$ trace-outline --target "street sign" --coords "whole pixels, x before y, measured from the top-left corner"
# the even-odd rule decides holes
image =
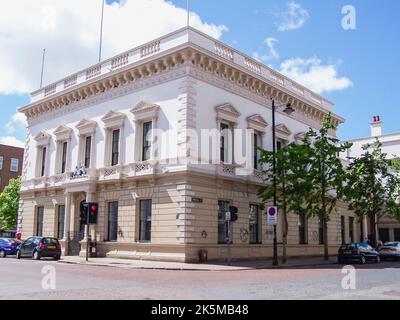
[[[268,207],[267,210],[267,224],[270,225],[277,225],[277,219],[278,211],[277,207]]]
[[[225,214],[225,220],[227,221],[231,221],[231,212],[230,211],[226,211]]]

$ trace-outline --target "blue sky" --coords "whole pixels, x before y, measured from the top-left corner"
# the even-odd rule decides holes
[[[400,24],[398,17],[400,10],[400,0],[331,0],[327,1],[313,0],[248,0],[244,1],[232,0],[191,0],[191,12],[195,12],[201,20],[202,26],[206,23],[228,28],[213,28],[221,33],[221,40],[279,70],[292,74],[321,91],[323,96],[335,103],[335,112],[345,118],[347,122],[339,128],[339,138],[346,139],[366,136],[370,134],[369,123],[374,115],[380,115],[385,123],[384,133],[399,132],[400,128],[397,119],[400,115],[396,97],[399,90],[399,82],[396,76],[400,74],[400,43],[398,39]],[[29,96],[22,87],[2,86],[0,78],[0,106],[2,110],[0,121],[0,142],[9,141],[2,138],[14,137],[20,141],[24,141],[24,131],[21,119],[15,116],[16,107],[29,103]],[[343,16],[341,12],[344,5],[352,5],[356,10],[356,30],[344,30],[341,24]],[[68,61],[68,55],[59,54],[55,59],[65,60],[65,72],[72,72],[88,65],[85,59]],[[97,34],[94,29],[93,39],[86,37],[81,49],[92,48],[87,52],[95,54],[96,40]],[[111,41],[105,41],[105,52],[115,53],[122,47]],[[0,72],[11,72],[13,66],[20,63],[11,59],[8,65],[2,66],[0,60]],[[186,0],[169,1],[172,5],[182,8],[186,6]],[[36,40],[29,48],[35,47],[35,60],[40,60],[40,46],[36,47]],[[31,42],[29,31],[21,38],[15,37],[15,41]],[[37,89],[39,82],[39,71],[37,63],[33,71],[37,74],[33,88]],[[113,29],[113,21],[105,21],[105,29]],[[53,28],[59,28],[64,20],[57,15],[57,23]],[[170,24],[165,16],[165,32],[169,32]],[[106,6],[110,13],[118,10],[115,3],[115,7]],[[125,10],[132,7],[132,15],[138,14],[131,3]],[[5,73],[7,81],[19,81]],[[5,36],[0,31],[0,46],[5,46],[1,39]],[[163,18],[162,8],[156,13]],[[18,59],[33,59],[23,55]],[[182,10],[177,13],[182,21]],[[11,19],[8,27],[13,30]],[[19,77],[24,77],[23,72],[19,71]],[[48,76],[47,81],[56,80]],[[80,48],[76,47],[78,57]],[[85,19],[77,15],[76,19]],[[32,32],[32,39],[37,35]],[[23,0],[27,3],[34,0]],[[41,42],[42,47],[48,45]],[[145,2],[150,0],[135,0]],[[154,0],[158,3],[163,0]]]

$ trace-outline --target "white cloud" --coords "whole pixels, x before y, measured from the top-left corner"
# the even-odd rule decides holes
[[[278,41],[277,39],[273,37],[268,37],[270,38],[265,39],[264,43],[267,44],[268,50],[269,48],[269,53],[267,54],[262,54],[256,53],[258,52],[253,53],[253,58],[254,58],[259,61],[266,62],[271,60],[275,60],[280,58],[279,54],[275,47],[275,43],[279,42]]]
[[[25,146],[24,142],[21,141],[14,137],[10,136],[6,136],[4,137],[0,137],[0,144],[12,146],[22,148],[26,147]]]
[[[321,60],[317,58],[304,59],[299,57],[295,58],[289,59],[281,63],[280,72],[310,89],[320,94],[328,92],[344,90],[354,85],[348,77],[340,77],[338,74],[338,67],[341,62],[330,64],[322,64]]]
[[[6,132],[10,133],[14,133],[15,132],[19,129],[23,129],[25,128],[27,124],[25,115],[22,113],[16,112],[16,114],[15,112],[7,123],[6,122],[5,128]]]
[[[25,0],[23,1],[4,1],[0,13],[0,94],[25,93],[35,90],[39,87],[42,55],[42,49],[46,47],[46,59],[44,79],[44,85],[55,81],[81,69],[97,63],[101,7],[101,0],[59,0],[55,1],[43,0]],[[173,5],[169,0],[126,0],[121,3],[106,4],[104,21],[103,56],[105,58],[124,51],[185,26],[186,20],[186,10]],[[225,26],[206,23],[195,13],[191,11],[191,25],[216,38],[220,38],[223,32],[228,30]]]
[[[287,7],[285,11],[276,13],[274,14],[277,19],[276,25],[279,31],[288,31],[298,29],[302,27],[308,19],[309,19],[310,15],[307,10],[306,10],[293,0],[293,1],[287,3]]]

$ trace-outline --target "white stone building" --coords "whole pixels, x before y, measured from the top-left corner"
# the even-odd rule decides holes
[[[383,131],[383,122],[379,116],[374,116],[372,122],[370,123],[371,129],[371,135],[368,137],[349,140],[347,142],[352,143],[352,147],[346,152],[341,154],[340,157],[347,162],[353,158],[361,156],[364,153],[363,146],[374,143],[378,139],[382,145],[382,152],[386,153],[389,159],[400,158],[400,133],[384,134]],[[393,220],[385,214],[378,222],[377,226],[378,230],[377,229],[378,238],[384,242],[387,241],[400,241],[400,225],[399,221]],[[375,233],[370,230],[370,225],[367,218],[363,222],[360,234],[365,240],[368,236],[368,234]],[[369,232],[364,232],[365,229]]]
[[[277,110],[277,135],[281,142],[298,140],[310,127],[319,129],[324,116],[334,110],[331,102],[232,48],[192,28],[184,28],[100,63],[32,93],[31,103],[19,110],[27,116],[28,121],[18,228],[24,237],[40,234],[60,238],[65,254],[84,254],[85,235],[79,220],[79,208],[81,201],[97,201],[100,207],[99,222],[92,229],[92,238],[96,239],[99,255],[175,261],[198,261],[199,249],[207,249],[209,260],[225,259],[227,252],[223,215],[228,204],[239,207],[239,219],[233,226],[232,254],[234,259],[263,258],[272,256],[272,227],[268,227],[257,196],[258,187],[263,183],[260,171],[254,170],[243,176],[242,163],[231,162],[233,145],[228,136],[224,136],[204,154],[196,155],[196,139],[188,137],[189,129],[201,136],[201,129],[229,132],[235,129],[254,129],[256,146],[272,149],[271,116],[271,98],[279,104],[291,102],[296,112],[289,116]],[[319,221],[292,214],[289,220],[289,256],[322,254]],[[335,254],[339,243],[355,236],[354,217],[340,204],[329,224],[330,253]],[[155,129],[174,132],[168,143],[154,134]],[[333,121],[337,124],[344,122],[342,118],[334,114]],[[83,166],[86,170],[74,170],[78,166]],[[254,137],[249,152],[253,151]],[[193,163],[201,158],[202,164]]]

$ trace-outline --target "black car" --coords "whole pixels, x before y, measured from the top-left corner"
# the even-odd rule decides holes
[[[379,254],[376,250],[366,243],[352,243],[350,244],[343,245],[339,248],[338,255],[338,263],[341,264],[348,262],[356,262],[364,264],[368,261],[372,261],[378,263],[380,262],[380,258]]]
[[[44,237],[30,237],[21,243],[19,250],[17,252],[17,259],[21,258],[26,257],[32,258],[39,261],[42,257],[51,257],[55,259],[55,260],[59,260],[61,256],[61,247],[59,242],[56,238]]]

